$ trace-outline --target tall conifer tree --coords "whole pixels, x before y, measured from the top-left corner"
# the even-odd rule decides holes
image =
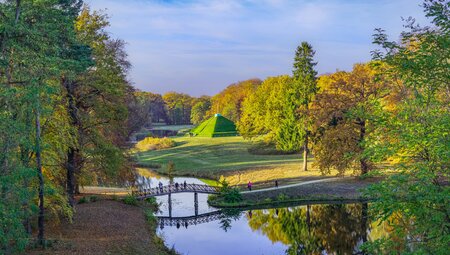
[[[303,127],[303,129],[300,133],[299,139],[303,141],[303,170],[307,172],[307,159],[309,150],[308,143],[310,121],[309,106],[312,101],[314,96],[317,92],[317,71],[313,68],[318,64],[314,60],[315,52],[310,44],[306,42],[302,42],[297,48],[295,55],[293,67],[294,88],[297,92],[298,98],[294,99],[299,108],[297,110],[301,114],[298,114],[300,123]]]

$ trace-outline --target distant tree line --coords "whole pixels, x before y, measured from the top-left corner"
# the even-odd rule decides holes
[[[212,97],[209,96],[193,97],[187,94],[174,92],[169,92],[163,95],[140,91],[134,93],[137,99],[142,112],[144,112],[147,119],[146,123],[149,127],[153,123],[165,123],[171,125],[192,124],[197,125],[218,113],[234,121],[239,121],[242,111],[242,104],[246,97],[255,92],[257,87],[261,84],[261,80],[257,79],[251,79],[230,85],[221,92]]]

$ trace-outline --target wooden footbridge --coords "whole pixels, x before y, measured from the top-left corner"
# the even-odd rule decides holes
[[[219,211],[215,211],[198,215],[189,216],[185,217],[179,217],[161,216],[157,216],[157,218],[160,228],[163,229],[165,225],[166,226],[176,226],[177,228],[182,227],[183,227],[187,228],[188,226],[200,224],[209,222],[219,220],[223,217],[223,215],[222,211],[218,210]]]
[[[185,192],[194,193],[217,194],[219,193],[218,187],[208,186],[210,185],[194,184],[171,184],[169,185],[151,188],[145,188],[139,187],[136,189],[132,190],[134,196],[138,199],[143,199],[151,197],[166,195],[177,193],[187,193]]]

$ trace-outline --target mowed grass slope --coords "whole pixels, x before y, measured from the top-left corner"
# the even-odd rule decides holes
[[[175,165],[175,174],[180,175],[187,175],[217,177],[221,175],[226,175],[234,171],[243,170],[249,170],[272,169],[300,171],[302,160],[300,155],[254,155],[249,153],[247,149],[251,146],[251,142],[245,140],[239,136],[234,137],[220,137],[216,138],[200,137],[181,137],[173,138],[178,146],[172,148],[154,151],[141,152],[136,154],[139,163],[143,166],[150,165],[161,164],[162,168],[154,170],[165,173],[168,161],[172,161]]]

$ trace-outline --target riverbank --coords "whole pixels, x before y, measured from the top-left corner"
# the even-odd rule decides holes
[[[173,254],[165,247],[163,242],[155,233],[156,227],[155,223],[147,220],[144,208],[140,206],[127,205],[121,201],[116,201],[102,197],[96,197],[98,201],[77,204],[75,208],[74,219],[73,223],[63,222],[56,224],[47,223],[46,235],[51,244],[46,250],[35,250],[27,251],[26,254],[117,254],[145,254],[166,255]]]
[[[272,189],[264,191],[260,190],[256,192],[251,192],[241,193],[242,197],[242,201],[234,203],[228,203],[218,196],[212,196],[207,202],[212,206],[222,208],[249,208],[267,205],[279,205],[291,203],[309,203],[341,201],[341,202],[362,201],[367,200],[362,195],[362,190],[372,184],[378,182],[383,178],[379,177],[375,177],[364,179],[356,177],[349,177],[345,178],[341,178],[297,186],[293,186],[285,188],[281,187],[277,189]]]

